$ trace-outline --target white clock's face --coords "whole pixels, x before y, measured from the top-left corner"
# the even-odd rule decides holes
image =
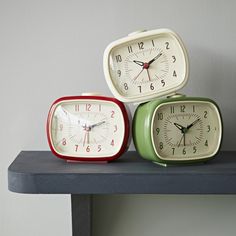
[[[156,154],[163,160],[188,160],[206,158],[214,155],[218,151],[221,139],[222,131],[220,115],[215,105],[209,102],[201,101],[181,101],[177,102],[172,102],[161,105],[157,108],[153,117],[152,130],[152,139],[155,149]]]
[[[187,71],[187,58],[182,46],[174,35],[167,33],[142,38],[127,42],[113,48],[110,54],[109,61],[110,73],[113,85],[121,96],[130,99],[140,97],[167,93],[172,91],[176,88],[185,83]]]
[[[125,128],[123,115],[119,106],[111,101],[90,100],[82,99],[80,100],[72,100],[64,101],[58,104],[57,105],[53,113],[50,126],[50,139],[55,151],[60,155],[78,157],[109,157],[114,155],[119,152],[123,143]]]

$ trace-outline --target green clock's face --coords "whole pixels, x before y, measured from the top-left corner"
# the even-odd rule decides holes
[[[203,159],[214,155],[218,151],[220,143],[222,130],[220,116],[217,107],[212,103],[204,101],[180,101],[176,102],[165,103],[157,107],[154,113],[152,125],[152,140],[156,154],[163,160],[186,160]]]

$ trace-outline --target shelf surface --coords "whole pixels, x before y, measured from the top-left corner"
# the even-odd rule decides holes
[[[20,193],[43,194],[236,194],[236,151],[225,151],[221,152],[212,160],[206,163],[163,167],[148,161],[143,160],[135,151],[130,151],[126,153],[121,157],[113,162],[100,164],[90,163],[77,163],[67,162],[57,158],[49,151],[21,151],[8,169],[8,187],[10,191]]]

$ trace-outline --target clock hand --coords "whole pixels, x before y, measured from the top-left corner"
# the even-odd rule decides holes
[[[163,54],[161,52],[151,60],[148,62],[148,63],[150,67],[150,63],[151,64],[156,60]]]
[[[178,147],[179,147],[183,139],[183,143],[185,147],[185,136],[186,132],[183,132],[183,134],[178,145]]]
[[[187,129],[189,129],[199,121],[200,121],[200,118],[194,121],[194,122],[187,126]]]
[[[89,130],[87,133],[87,144],[89,144]]]
[[[180,130],[181,130],[182,133],[183,131],[185,128],[185,127],[177,123],[174,123],[175,126]]]
[[[179,147],[185,134],[184,133],[181,137],[180,141],[179,142],[178,147]]]
[[[136,80],[143,71],[145,69],[143,68],[138,74],[136,77],[135,76],[133,80]]]
[[[144,64],[144,62],[138,61],[136,60],[134,60],[132,61],[140,66],[143,66]]]
[[[95,124],[89,126],[91,129],[97,126],[99,126],[105,123],[105,121],[100,121],[102,122],[99,122]]]
[[[83,145],[84,146],[85,145],[86,137],[88,133],[88,131],[86,131],[84,136]]]
[[[149,81],[151,81],[149,70],[147,68],[147,72]]]

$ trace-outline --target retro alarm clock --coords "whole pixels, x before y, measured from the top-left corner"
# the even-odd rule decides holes
[[[55,101],[51,107],[48,115],[47,124],[47,132],[48,142],[51,150],[57,157],[68,160],[77,161],[110,161],[116,159],[127,149],[129,141],[130,126],[129,117],[129,112],[123,103],[114,98],[102,96],[86,94],[79,96],[62,97]]]
[[[172,93],[182,88],[186,83],[188,79],[189,69],[189,64],[186,49],[180,37],[172,31],[168,29],[160,29],[133,33],[126,37],[111,43],[105,50],[104,55],[103,65],[106,81],[111,91],[116,98],[124,102],[132,102],[136,103],[146,101]]]
[[[176,95],[163,99],[155,100],[139,105],[135,112],[133,120],[133,138],[136,149],[143,158],[164,165],[170,164],[206,161],[215,156],[220,147],[222,136],[222,122],[219,109],[215,102],[207,98],[193,97],[188,97],[176,94]]]

